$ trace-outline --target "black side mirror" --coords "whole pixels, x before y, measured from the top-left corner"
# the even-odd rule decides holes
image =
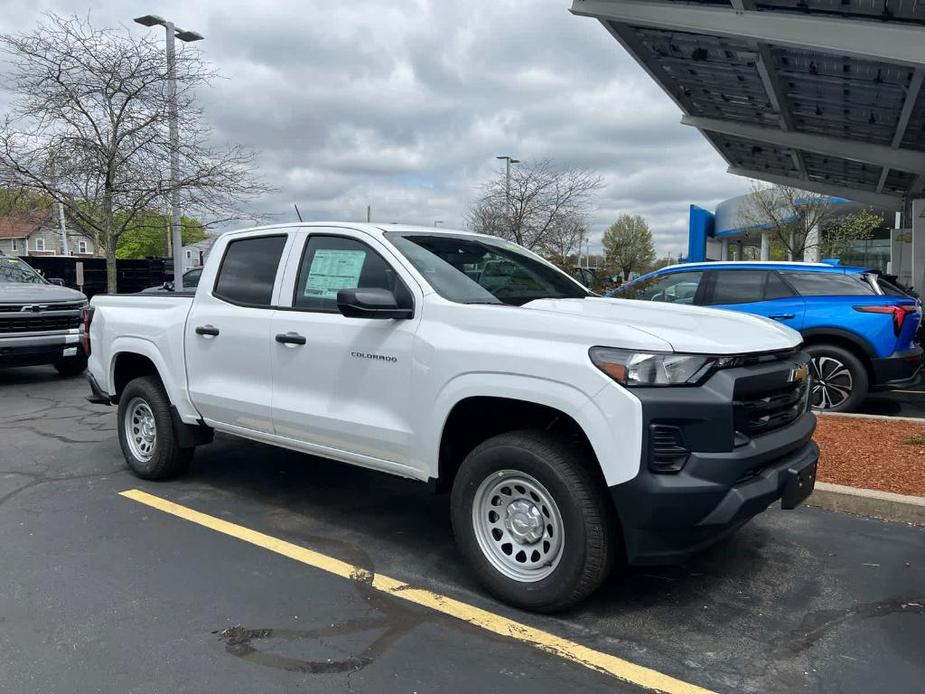
[[[63,287],[65,286],[65,281],[61,278],[48,278],[48,281],[52,284]]]
[[[342,289],[337,292],[337,306],[342,315],[349,317],[379,319],[407,319],[413,317],[413,307],[401,305],[394,293],[388,290],[379,288],[361,288],[357,289]]]

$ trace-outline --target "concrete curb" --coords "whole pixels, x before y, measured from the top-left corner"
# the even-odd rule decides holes
[[[840,418],[869,419],[889,421],[903,421],[921,424],[925,424],[925,417],[913,417],[855,413],[828,412],[822,411],[813,411],[816,416]]]
[[[875,490],[862,489],[822,482],[816,482],[814,491],[805,504],[833,511],[871,517],[890,521],[907,523],[925,527],[925,497],[903,495]]]

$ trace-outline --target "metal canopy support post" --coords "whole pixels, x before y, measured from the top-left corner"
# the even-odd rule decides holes
[[[704,34],[730,36],[803,49],[814,49],[822,52],[914,66],[925,65],[925,49],[920,28],[872,21],[811,16],[799,13],[762,12],[697,4],[686,4],[656,0],[573,0],[571,10],[573,14],[624,23],[636,26],[663,28]]]

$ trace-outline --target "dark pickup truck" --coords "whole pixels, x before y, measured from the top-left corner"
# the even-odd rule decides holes
[[[83,312],[89,302],[81,292],[48,282],[23,260],[0,253],[0,367],[52,364],[63,375],[76,375],[86,370],[87,356],[81,344]]]

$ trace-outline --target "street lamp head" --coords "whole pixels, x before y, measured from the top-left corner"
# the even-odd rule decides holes
[[[167,21],[158,16],[154,15],[145,15],[134,19],[135,22],[145,26],[151,27],[157,25],[165,25]]]
[[[510,163],[512,164],[516,164],[520,163],[520,160],[514,159],[510,159]]]
[[[202,40],[204,39],[204,36],[194,31],[178,30],[175,35],[179,40],[186,42],[192,42]]]

